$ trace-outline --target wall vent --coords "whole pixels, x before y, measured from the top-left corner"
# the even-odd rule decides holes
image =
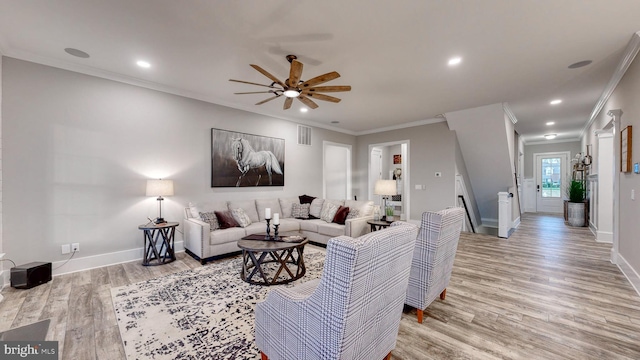
[[[311,127],[307,126],[299,125],[297,127],[297,141],[298,145],[305,145],[310,146],[311,144]]]

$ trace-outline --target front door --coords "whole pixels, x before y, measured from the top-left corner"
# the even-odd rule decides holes
[[[536,176],[536,189],[537,193],[536,212],[559,213],[563,213],[563,203],[565,195],[565,190],[567,186],[568,153],[555,153],[535,154]]]

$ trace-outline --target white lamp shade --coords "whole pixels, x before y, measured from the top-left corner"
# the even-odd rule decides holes
[[[377,180],[375,184],[374,190],[374,194],[377,195],[383,195],[388,196],[397,195],[397,185],[395,180]]]
[[[173,181],[171,180],[164,180],[161,179],[157,180],[147,180],[146,196],[173,196],[174,192]]]

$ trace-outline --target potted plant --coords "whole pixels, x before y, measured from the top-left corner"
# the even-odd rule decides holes
[[[567,190],[569,199],[567,206],[567,217],[569,225],[579,227],[585,226],[585,202],[586,190],[583,182],[576,180],[572,180]]]

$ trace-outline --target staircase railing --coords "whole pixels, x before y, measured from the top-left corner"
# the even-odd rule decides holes
[[[458,198],[463,201],[462,202],[464,208],[470,225],[473,233],[476,233],[469,211],[467,207],[467,205],[465,199],[463,195],[458,195]]]

